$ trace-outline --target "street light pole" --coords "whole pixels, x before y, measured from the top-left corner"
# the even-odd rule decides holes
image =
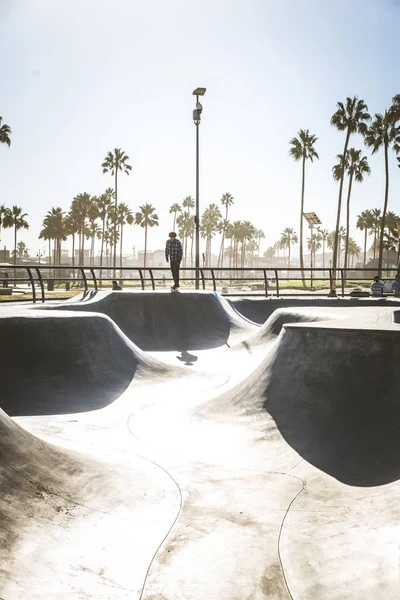
[[[204,96],[207,88],[196,88],[193,93],[196,98],[196,107],[193,113],[193,118],[196,129],[196,193],[195,216],[195,289],[198,290],[199,288],[200,254],[200,213],[199,190],[199,127],[201,119],[201,115],[203,108],[199,100],[199,96]]]

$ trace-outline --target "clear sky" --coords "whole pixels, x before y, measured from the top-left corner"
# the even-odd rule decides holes
[[[44,245],[37,238],[45,212],[55,205],[67,210],[74,195],[86,191],[97,196],[113,183],[110,175],[103,175],[100,165],[107,151],[120,146],[131,157],[132,175],[120,177],[119,200],[128,203],[134,211],[144,202],[156,206],[161,226],[149,234],[149,248],[161,247],[173,223],[168,213],[169,205],[195,193],[195,128],[192,121],[193,88],[207,86],[201,129],[201,207],[218,200],[228,190],[235,198],[231,219],[249,219],[266,234],[262,250],[276,241],[283,228],[291,225],[298,233],[301,169],[288,155],[289,141],[300,128],[307,128],[318,137],[319,161],[308,166],[305,210],[318,212],[325,228],[334,228],[338,186],[330,176],[336,154],[343,150],[344,136],[329,125],[336,103],[355,93],[365,100],[371,113],[385,111],[395,93],[400,93],[399,60],[400,0],[0,0],[0,114],[12,130],[12,147],[0,145],[0,203],[17,204],[29,214],[30,231],[20,233],[32,253]],[[364,208],[383,207],[384,183],[383,152],[370,158],[371,176],[362,184],[355,184],[352,203],[352,236],[361,244],[363,235],[355,231],[355,216]],[[391,182],[389,210],[400,212],[400,173],[393,154],[391,158]],[[135,226],[126,231],[124,252],[143,247],[143,231]],[[12,246],[12,232],[5,231],[2,242]],[[363,147],[360,137],[351,139],[355,147]]]

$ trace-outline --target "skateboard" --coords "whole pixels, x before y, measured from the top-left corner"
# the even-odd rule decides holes
[[[171,288],[171,292],[174,293],[178,293],[180,292],[179,288],[177,289],[175,289]]]

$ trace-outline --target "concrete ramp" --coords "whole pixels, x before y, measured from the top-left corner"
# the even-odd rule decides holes
[[[107,316],[101,314],[29,311],[4,315],[0,320],[0,336],[2,347],[0,366],[1,396],[0,406],[11,416],[81,412],[103,407],[117,398],[129,385],[135,377],[167,375],[172,369],[147,356],[129,340]]]
[[[66,600],[82,598],[95,598],[101,600],[137,598],[161,532],[168,529],[170,521],[174,518],[179,498],[175,487],[166,475],[149,462],[131,455],[125,462],[116,461],[111,448],[105,448],[105,455],[96,460],[89,456],[54,447],[27,432],[0,410],[0,478],[2,490],[0,497],[0,546],[1,550],[0,597],[6,600]]]
[[[233,310],[229,303],[216,293],[210,292],[173,293],[169,292],[129,292],[99,292],[87,299],[62,305],[62,310],[79,312],[84,311],[96,312],[108,315],[135,344],[145,351],[185,351],[215,348],[227,344],[232,345],[256,329],[253,324]]]
[[[393,311],[386,312],[387,324],[382,317],[380,327],[377,311],[366,312],[358,323],[348,313],[342,311],[329,322],[316,308],[313,315],[274,314],[260,331],[261,335],[270,335],[282,320],[298,320],[299,323],[284,324],[281,332],[262,363],[246,381],[200,411],[204,417],[209,409],[214,413],[225,412],[250,416],[266,437],[274,423],[288,444],[310,463],[344,483],[361,486],[380,485],[394,481],[400,477],[400,330],[394,322]],[[305,319],[315,321],[306,324]]]

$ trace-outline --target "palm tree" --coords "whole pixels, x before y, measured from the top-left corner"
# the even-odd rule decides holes
[[[372,123],[365,137],[365,142],[368,147],[372,147],[372,154],[376,153],[380,148],[384,148],[385,174],[385,187],[384,206],[383,208],[379,242],[378,269],[379,275],[381,274],[383,254],[383,246],[385,223],[387,210],[389,190],[389,178],[388,155],[388,151],[391,145],[396,153],[400,153],[400,129],[393,117],[391,111],[386,110],[384,115],[376,114]]]
[[[260,256],[260,249],[261,239],[265,239],[265,234],[263,230],[259,229],[258,231],[257,229],[256,235],[258,242],[258,259]]]
[[[351,237],[350,239],[349,237],[347,251],[348,249],[348,254],[352,259],[352,263],[351,267],[355,266],[354,265],[354,257],[356,256],[358,257],[361,251],[361,249],[357,244]]]
[[[333,262],[332,266],[333,270],[332,288],[331,293],[336,295],[336,278],[335,271],[337,264],[339,233],[341,210],[342,197],[345,171],[345,164],[350,137],[354,133],[366,134],[368,129],[367,123],[371,118],[368,112],[368,108],[364,101],[355,96],[353,98],[347,97],[345,103],[339,102],[337,105],[337,110],[331,118],[331,125],[335,127],[340,131],[345,131],[346,133],[344,148],[343,152],[341,156],[342,166],[339,189],[335,234],[335,238],[333,252]]]
[[[172,231],[175,231],[176,223],[176,217],[178,212],[181,212],[181,207],[179,203],[173,203],[170,208],[169,213],[174,215],[173,222],[173,226]]]
[[[293,138],[290,142],[291,147],[289,151],[290,156],[296,161],[302,160],[302,176],[301,199],[300,222],[300,263],[303,285],[305,285],[304,272],[303,243],[303,222],[304,206],[305,184],[305,168],[306,160],[312,161],[319,158],[314,146],[318,138],[314,135],[310,134],[308,129],[305,130],[299,130],[298,137]]]
[[[378,233],[380,229],[382,217],[381,216],[381,210],[379,209],[373,209],[369,212],[371,212],[372,225],[370,235],[371,233],[374,237],[373,250],[374,256],[374,260],[376,257],[376,250],[378,238]]]
[[[99,197],[97,202],[99,218],[100,218],[102,225],[101,247],[100,254],[100,267],[104,266],[103,265],[103,258],[105,237],[106,227],[106,223],[112,203],[114,196],[114,190],[111,188],[107,188],[104,194]]]
[[[96,220],[99,218],[99,208],[98,206],[99,198],[95,196],[91,196],[88,208],[88,226],[89,234],[91,242],[90,251],[90,264],[93,264],[94,257],[95,241],[96,237],[101,240],[101,229]]]
[[[325,269],[325,247],[330,233],[329,230],[325,229],[317,228],[317,230],[319,238],[322,243],[322,249],[323,269]],[[323,271],[323,275],[325,276],[325,271]]]
[[[127,162],[129,160],[129,156],[119,148],[115,148],[113,152],[109,151],[105,158],[103,164],[102,162],[103,174],[108,172],[115,177],[114,191],[115,195],[115,207],[114,205],[115,214],[117,214],[118,198],[118,172],[121,171],[128,175],[132,168]],[[116,267],[117,229],[117,221],[115,218],[114,225],[114,247],[113,266]]]
[[[132,225],[134,222],[134,216],[131,210],[126,203],[120,203],[118,207],[118,211],[117,220],[119,226],[120,240],[120,266],[122,269],[122,260],[123,238],[123,229],[124,225]],[[122,279],[122,272],[120,276]]]
[[[371,211],[368,209],[361,212],[361,214],[357,216],[356,228],[364,232],[364,268],[366,264],[366,259],[367,239],[368,231],[372,226],[372,216]]]
[[[205,267],[212,267],[212,239],[219,229],[222,217],[221,211],[217,205],[213,203],[206,208],[201,219],[200,232],[202,237],[206,239],[206,250],[205,257],[206,255]]]
[[[185,219],[184,248],[184,265],[187,266],[187,241],[190,236],[191,238],[191,265],[192,263],[193,254],[194,226],[194,219],[190,219],[190,214],[191,209],[195,207],[195,201],[190,195],[184,198],[182,205],[183,209],[187,209],[184,214],[186,215]]]
[[[51,239],[54,240],[54,263],[60,265],[61,263],[61,243],[67,239],[67,232],[65,215],[61,207],[56,208],[52,207],[51,209],[46,215],[43,221],[43,227],[47,228]]]
[[[91,195],[85,192],[77,195],[73,200],[71,204],[71,212],[76,222],[79,244],[79,262],[82,267],[84,264],[84,246],[85,238],[90,238],[90,232],[87,220],[89,215],[89,211],[92,205]]]
[[[366,157],[361,157],[361,150],[357,150],[353,148],[348,149],[347,172],[349,178],[349,182],[347,200],[346,225],[346,236],[344,266],[345,270],[347,266],[349,234],[350,222],[350,201],[353,179],[357,182],[362,183],[365,174],[370,175],[370,168]]]
[[[139,207],[141,212],[137,212],[135,216],[135,223],[145,229],[145,235],[144,258],[144,268],[146,268],[147,246],[147,241],[148,227],[159,226],[159,220],[158,216],[155,212],[155,208],[147,203]]]
[[[316,253],[321,247],[321,238],[318,233],[313,233],[310,238],[307,239],[307,245],[308,249],[310,252],[310,258],[313,258],[313,263],[315,268],[316,260]]]
[[[283,245],[284,248],[288,247],[288,269],[290,269],[291,247],[292,244],[294,244],[298,243],[298,239],[297,235],[293,229],[294,228],[288,227],[282,231],[281,237],[281,241]]]
[[[222,223],[222,238],[220,251],[218,259],[217,267],[223,266],[224,248],[224,243],[226,235],[226,228],[229,222],[228,219],[228,215],[229,207],[234,204],[234,198],[231,194],[227,192],[227,193],[223,194],[221,200],[220,199],[221,205],[225,207],[225,218]]]
[[[5,205],[3,204],[1,205],[0,206],[0,240],[1,238],[1,231],[3,223],[4,216],[6,215],[7,211],[7,209]]]
[[[25,219],[28,215],[22,212],[22,208],[15,205],[10,209],[7,209],[3,220],[3,228],[14,228],[14,266],[16,263],[17,234],[20,229],[29,229],[29,225],[26,219]],[[15,267],[14,269],[14,280],[15,278]]]
[[[11,128],[6,124],[2,125],[2,118],[0,115],[0,143],[2,143],[7,144],[9,148],[11,144],[11,140],[10,136],[11,132]]]

